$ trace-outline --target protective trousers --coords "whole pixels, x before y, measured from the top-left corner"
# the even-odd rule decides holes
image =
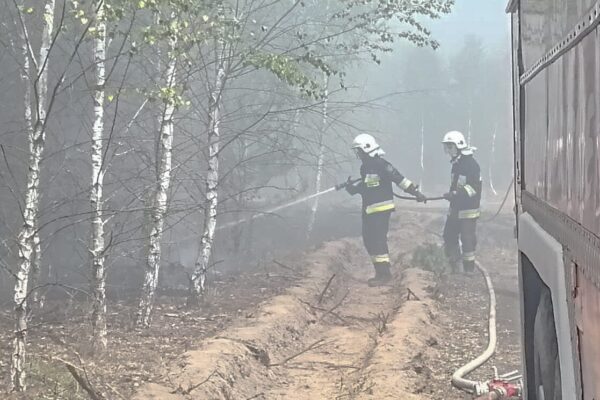
[[[362,235],[364,244],[367,251],[370,256],[376,271],[376,275],[383,278],[391,276],[390,269],[390,259],[387,240],[391,211],[386,211],[370,214],[363,213],[362,222]]]
[[[453,270],[457,269],[458,262],[462,259],[464,270],[466,272],[472,272],[475,268],[475,254],[477,242],[476,232],[477,218],[461,219],[456,216],[448,216],[443,233],[445,253],[448,258]]]

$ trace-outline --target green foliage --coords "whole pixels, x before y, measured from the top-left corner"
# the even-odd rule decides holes
[[[412,255],[412,264],[417,267],[419,267],[427,271],[436,272],[442,272],[448,268],[448,263],[444,253],[443,247],[434,243],[426,243],[426,244],[418,246],[414,251]]]
[[[382,0],[345,0],[337,2],[340,6],[333,15],[333,22],[337,24],[343,23],[347,26],[353,27],[346,39],[338,42],[337,47],[348,52],[367,51],[374,62],[379,63],[378,54],[382,52],[391,52],[393,43],[399,40],[406,40],[420,47],[428,46],[435,49],[439,46],[423,23],[424,18],[437,19],[450,11],[455,0],[426,0],[410,1]]]
[[[304,94],[313,98],[318,98],[322,96],[318,83],[303,71],[300,60],[288,56],[275,54],[256,52],[244,58],[244,66],[253,66],[260,69],[264,69],[271,72],[281,80],[291,86],[298,88]]]

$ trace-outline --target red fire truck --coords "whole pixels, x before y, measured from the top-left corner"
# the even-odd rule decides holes
[[[511,0],[506,10],[511,14],[512,36],[516,199],[524,363],[524,398],[530,400],[600,400],[600,27],[600,2],[591,0]]]

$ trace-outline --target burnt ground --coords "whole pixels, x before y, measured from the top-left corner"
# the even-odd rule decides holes
[[[67,363],[74,365],[92,390],[109,399],[233,399],[380,399],[471,399],[449,386],[450,376],[454,370],[480,353],[487,344],[487,295],[482,277],[423,273],[413,270],[410,255],[421,242],[438,242],[441,223],[439,210],[422,210],[397,213],[391,238],[397,270],[394,286],[386,289],[368,289],[364,283],[372,272],[359,239],[335,240],[301,255],[278,259],[280,263],[263,263],[249,271],[221,277],[213,286],[205,304],[197,311],[185,310],[183,296],[165,293],[161,296],[152,329],[137,332],[132,326],[135,298],[110,304],[110,352],[101,357],[91,355],[87,346],[89,336],[88,309],[76,299],[46,304],[45,309],[33,318],[30,337],[31,388],[27,395],[11,398],[28,399],[86,399],[90,397],[65,368]],[[480,225],[480,261],[490,272],[497,290],[499,347],[496,357],[473,376],[478,379],[490,378],[492,364],[504,372],[520,368],[516,255],[511,215],[503,215],[492,222]],[[4,354],[0,366],[6,384],[11,343],[12,320],[8,309],[0,313],[0,351]],[[407,288],[419,297],[408,300]],[[322,297],[322,291],[333,274],[334,278]]]

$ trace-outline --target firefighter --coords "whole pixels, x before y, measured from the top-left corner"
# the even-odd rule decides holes
[[[450,202],[449,211],[444,229],[444,248],[452,269],[455,273],[458,269],[461,259],[464,272],[473,272],[475,268],[475,254],[477,242],[476,231],[477,221],[480,215],[480,205],[482,185],[480,174],[480,167],[473,155],[475,149],[468,146],[463,134],[457,131],[447,132],[442,141],[446,153],[450,156],[452,165],[450,190],[443,197]]]
[[[391,279],[390,262],[387,240],[390,216],[395,207],[394,203],[392,182],[396,184],[406,192],[415,196],[418,202],[425,202],[426,198],[413,183],[402,175],[388,162],[382,157],[385,153],[377,143],[374,137],[368,134],[360,134],[354,139],[352,147],[362,164],[360,170],[361,179],[354,184],[349,177],[345,187],[348,193],[352,195],[359,193],[362,198],[362,235],[365,247],[370,256],[375,269],[375,276],[368,281],[369,286],[374,287],[383,285]]]

